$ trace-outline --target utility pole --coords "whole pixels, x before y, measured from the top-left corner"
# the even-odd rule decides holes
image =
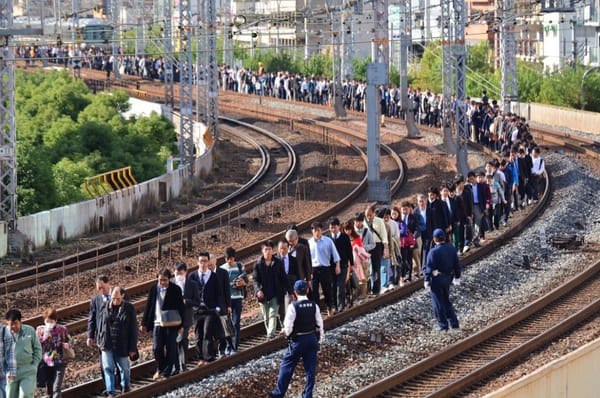
[[[400,80],[401,102],[402,109],[405,115],[405,120],[407,131],[408,138],[415,138],[420,137],[420,132],[415,122],[413,107],[409,102],[408,93],[408,82],[407,78],[408,64],[408,48],[412,42],[412,25],[411,0],[400,0],[399,5],[400,24],[399,28],[400,34],[399,56],[400,62],[399,66],[400,74]]]
[[[172,22],[172,5],[171,0],[163,0],[163,47],[164,51],[162,60],[164,72],[165,96],[165,104],[172,112],[174,105],[174,82],[173,69],[174,65],[173,60]],[[184,157],[181,153],[180,157]]]
[[[374,26],[373,55],[372,63],[367,65],[367,87],[366,91],[367,105],[367,145],[368,167],[367,173],[368,187],[368,200],[388,203],[392,200],[389,180],[380,180],[380,127],[379,123],[380,117],[380,100],[379,86],[388,84],[389,78],[389,56],[388,21],[388,0],[373,0],[373,22]]]
[[[469,137],[466,109],[466,73],[465,69],[466,63],[465,34],[465,28],[467,20],[465,0],[454,0],[455,29],[453,50],[455,59],[456,81],[456,91],[454,108],[455,114],[456,137],[458,142],[456,165],[458,171],[466,176],[470,169],[468,162],[467,144]]]
[[[511,109],[511,102],[518,100],[517,70],[516,41],[514,31],[514,26],[516,22],[514,7],[514,0],[498,0],[498,13],[501,19],[500,24],[501,80],[501,94],[503,105],[503,112],[508,113]]]
[[[448,155],[454,155],[457,151],[456,143],[453,137],[452,124],[452,112],[451,114],[452,103],[451,99],[454,79],[453,58],[453,42],[454,38],[452,32],[452,28],[453,22],[450,8],[453,0],[441,0],[440,4],[441,12],[441,16],[442,56],[442,105],[442,119],[443,141]]]
[[[193,113],[192,56],[192,33],[191,8],[189,0],[180,0],[179,5],[180,23],[179,41],[180,45],[179,60],[180,92],[180,129],[179,139],[181,160],[182,164],[190,164],[193,172],[194,162]]]
[[[146,47],[145,38],[146,33],[145,32],[144,4],[144,0],[135,0],[136,16],[136,33],[135,52],[137,57],[145,56]]]
[[[223,23],[223,64],[233,69],[234,59],[233,30],[233,24],[231,12],[230,10],[225,10],[223,17],[224,18]]]
[[[121,55],[119,54],[120,46],[120,10],[120,0],[107,0],[111,2],[109,6],[110,14],[110,18],[113,28],[112,33],[111,54],[112,52],[113,61],[112,70],[116,80],[120,79],[120,69]]]
[[[336,118],[345,118],[347,114],[344,106],[343,91],[341,81],[341,45],[342,25],[339,10],[333,6],[332,1],[328,0],[327,3],[327,11],[330,17],[331,29],[332,50],[333,54],[333,77],[334,83],[332,89],[333,93],[334,107]]]
[[[217,13],[215,0],[206,0],[205,26],[206,42],[207,86],[208,91],[206,95],[207,105],[206,123],[207,127],[213,136],[216,144],[218,136],[218,80],[217,49],[216,37],[217,29]]]
[[[343,9],[342,16],[342,72],[343,79],[349,84],[354,80],[354,70],[353,66],[354,50],[354,38],[353,7],[351,1],[345,0],[345,5]],[[358,2],[354,6],[354,10],[356,13],[356,5]]]
[[[12,0],[0,0],[0,220],[7,222],[9,232],[17,232],[17,176],[16,153],[16,106],[15,101],[14,48],[12,39],[14,35],[42,35],[42,29],[13,29],[13,5]]]

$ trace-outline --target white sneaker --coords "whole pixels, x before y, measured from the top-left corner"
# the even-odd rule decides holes
[[[395,286],[396,285],[391,284],[388,286],[388,290],[394,290]]]
[[[528,205],[531,205],[533,202],[534,201],[530,199],[529,201],[528,199]]]
[[[469,245],[465,245],[463,248],[462,252],[465,253],[469,251],[470,250],[470,246]]]
[[[380,294],[383,294],[387,292],[388,290],[388,288],[386,287],[382,287],[380,290]]]

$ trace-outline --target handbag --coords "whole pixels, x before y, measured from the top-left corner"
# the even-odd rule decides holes
[[[44,360],[41,360],[38,365],[37,369],[36,380],[36,384],[38,388],[45,388],[47,383],[48,375],[48,367]]]
[[[359,282],[356,273],[353,271],[352,271],[350,279],[350,285],[352,289],[358,289],[359,287]]]
[[[407,232],[405,236],[401,236],[401,247],[404,248],[414,248],[416,244],[416,240],[413,234],[408,229]]]
[[[63,345],[63,358],[67,360],[71,360],[75,359],[75,352],[73,348],[69,345],[70,346],[66,347]]]
[[[229,337],[234,335],[234,329],[232,321],[229,315],[220,315],[219,318],[221,323],[222,331],[222,337]]]
[[[178,310],[161,310],[160,317],[159,326],[164,327],[173,327],[182,325],[182,320]]]

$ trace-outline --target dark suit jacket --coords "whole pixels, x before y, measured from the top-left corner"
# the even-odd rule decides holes
[[[200,289],[197,281],[193,279],[188,276],[185,283],[184,288],[183,297],[185,312],[185,316],[183,326],[188,327],[192,326],[194,322],[194,315],[195,309],[199,307],[201,300],[200,293]]]
[[[459,212],[465,217],[460,221],[465,222],[467,217],[473,217],[473,198],[472,187],[466,183],[464,189],[461,195],[457,195],[456,197],[459,204]],[[460,210],[462,205],[462,211]]]
[[[295,283],[299,278],[299,271],[298,266],[297,259],[289,254],[288,253],[289,268],[288,272],[286,274],[288,281],[288,282],[293,289],[294,282]],[[280,256],[276,256],[281,260],[284,271],[285,273],[285,264],[283,258]]]
[[[201,302],[209,309],[213,310],[219,307],[221,313],[226,312],[226,302],[223,293],[224,295],[222,284],[217,274],[211,270],[209,280],[205,283],[203,289],[198,271],[194,271],[189,277],[197,281],[200,287],[201,295]],[[228,282],[228,276],[227,278],[227,284]]]
[[[432,202],[428,202],[427,209],[427,221],[426,219],[428,236],[433,236],[433,231],[438,228],[439,228],[445,231],[450,225],[450,219],[448,210],[446,204],[439,199]]]
[[[161,310],[177,310],[179,313],[182,320],[185,320],[185,310],[182,292],[178,286],[172,282],[169,282]],[[143,315],[141,324],[149,331],[153,330],[154,326],[156,305],[158,293],[158,283],[149,290],[146,306]]]
[[[215,272],[218,278],[219,283],[220,283],[224,301],[225,303],[225,307],[221,307],[226,315],[226,309],[231,307],[231,293],[229,279],[229,273],[225,270],[219,267],[215,268]]]
[[[88,338],[97,339],[98,327],[102,313],[102,310],[110,301],[105,302],[103,297],[100,293],[91,298],[90,305],[90,309],[88,318],[87,335]]]
[[[275,272],[275,286],[273,286],[279,305],[283,305],[283,299],[285,294],[293,294],[293,290],[288,281],[281,259],[273,256],[273,263],[271,266],[267,266],[264,257],[261,256],[256,263],[253,272],[253,282],[255,294],[262,290],[264,294],[267,288],[267,284],[271,283],[269,276],[271,272]]]
[[[339,236],[336,240],[332,234],[331,238],[333,241],[340,257],[340,267],[348,267],[349,264],[353,266],[353,252],[351,242],[348,236],[344,232],[340,232]],[[335,267],[331,269],[334,270]]]
[[[298,278],[305,280],[311,280],[312,276],[312,265],[310,251],[308,244],[304,244],[299,241],[295,247],[290,249],[290,253],[295,252],[295,256],[298,266]]]

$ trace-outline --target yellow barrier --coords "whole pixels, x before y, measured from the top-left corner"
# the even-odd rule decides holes
[[[121,189],[137,185],[137,182],[133,175],[131,166],[130,166],[100,174],[92,177],[88,177],[84,179],[84,187],[92,199]]]

